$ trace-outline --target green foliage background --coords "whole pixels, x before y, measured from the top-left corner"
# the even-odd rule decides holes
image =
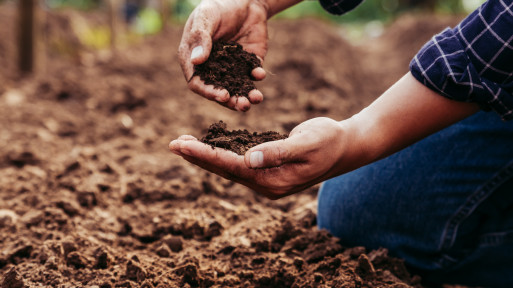
[[[472,2],[475,7],[477,2],[483,3],[485,1],[473,0],[366,0],[362,4],[352,11],[342,16],[329,15],[320,5],[317,0],[307,0],[277,15],[277,17],[296,18],[307,16],[313,16],[327,19],[339,22],[365,22],[373,20],[387,21],[394,18],[398,14],[408,10],[421,10],[425,9],[426,3],[431,6],[430,10],[434,8],[434,12],[443,13],[467,13],[464,3]],[[93,9],[102,7],[106,1],[98,0],[43,0],[48,7],[55,8],[69,6],[81,9]],[[173,18],[178,21],[185,21],[192,10],[201,0],[169,0]]]

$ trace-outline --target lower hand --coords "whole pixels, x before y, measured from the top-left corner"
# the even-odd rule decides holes
[[[230,151],[219,148],[213,148],[191,136],[182,136],[170,143],[169,147],[172,152],[181,156],[188,161],[205,169],[226,178],[244,185],[272,199],[277,199],[305,189],[337,175],[337,167],[342,157],[346,139],[344,130],[341,123],[328,118],[316,118],[307,121],[294,128],[287,139],[264,143],[250,149],[242,156]]]

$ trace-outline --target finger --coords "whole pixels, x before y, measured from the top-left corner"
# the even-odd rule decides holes
[[[249,13],[244,26],[240,28],[240,33],[234,37],[244,48],[247,51],[255,54],[262,60],[264,59],[267,52],[267,41],[268,37],[267,30],[267,14],[264,10],[260,9],[256,9],[255,10],[256,6],[251,5]]]
[[[239,97],[235,96],[231,96],[227,102],[223,104],[226,106],[226,107],[231,109],[234,110],[238,111],[236,107],[237,105],[237,98]]]
[[[247,151],[244,158],[246,166],[250,168],[266,168],[279,167],[286,163],[293,162],[298,162],[301,158],[301,150],[292,138],[288,138],[286,139],[264,143],[256,146]]]
[[[213,149],[209,146],[202,152],[203,147],[192,148],[197,144],[189,143],[192,149],[197,152],[187,151],[195,156],[187,155],[181,156],[191,163],[211,172],[230,180],[246,186],[253,190],[258,192],[271,199],[278,199],[286,195],[284,190],[274,188],[272,179],[280,178],[279,172],[274,172],[261,169],[260,170],[248,169],[244,163],[243,157],[232,152],[217,148]],[[276,177],[271,176],[276,175]]]
[[[188,161],[210,171],[227,178],[235,179],[239,182],[249,177],[248,173],[253,173],[245,166],[243,156],[237,154],[233,152],[219,148],[213,148],[209,145],[196,141],[182,141],[180,144],[180,152],[185,155],[184,158]]]
[[[255,79],[253,80],[259,81],[263,80],[266,76],[266,71],[262,67],[258,67],[254,69],[253,69],[251,73],[251,76]]]
[[[194,10],[190,15],[185,25],[182,37],[180,43],[178,51],[178,55],[180,64],[185,77],[187,82],[191,79],[193,74],[193,66],[190,60],[190,50],[189,43],[191,34],[190,33],[191,28],[195,13]]]
[[[293,189],[296,185],[290,185],[290,181],[297,183],[299,174],[296,167],[291,167],[285,170],[281,168],[261,169],[256,170],[247,168],[243,157],[230,151],[219,148],[214,148],[198,141],[193,136],[185,135],[170,143],[170,148],[180,150],[181,156],[186,160],[204,169],[246,186],[262,194],[271,199],[277,199],[299,190]]]
[[[181,153],[180,147],[183,141],[192,141],[197,140],[196,138],[190,135],[183,135],[181,136],[180,136],[176,139],[171,141],[168,146],[169,150],[173,153],[180,156],[183,156],[183,153]]]
[[[213,14],[212,11],[198,7],[196,10],[188,32],[184,33],[184,37],[187,37],[186,41],[189,55],[190,62],[194,65],[200,64],[206,61],[210,54],[212,47],[212,38],[215,26],[218,22],[217,17],[219,16]]]
[[[205,85],[204,81],[201,80],[199,76],[194,76],[191,80],[188,85],[191,90],[196,93],[210,100],[215,101],[222,103],[226,102],[230,99],[230,95],[226,89],[217,89],[212,85]]]
[[[173,153],[180,156],[184,156],[183,155],[180,150],[181,142],[184,140],[176,139],[170,142],[168,146],[169,150]]]
[[[197,138],[193,136],[189,135],[182,135],[180,136],[179,136],[178,140],[189,141],[194,140],[192,141],[196,140],[197,142]]]
[[[248,93],[249,102],[252,104],[257,104],[262,102],[263,100],[263,95],[259,90],[255,89]]]
[[[251,104],[248,98],[246,97],[244,97],[236,96],[236,107],[235,105],[236,110],[240,111],[245,112],[249,110],[251,106]]]
[[[212,37],[215,27],[219,21],[218,16],[208,9],[204,9],[198,6],[190,15],[186,23],[180,44],[178,52],[181,66],[187,81],[190,80],[194,72],[193,65],[201,64],[207,60],[212,47]]]

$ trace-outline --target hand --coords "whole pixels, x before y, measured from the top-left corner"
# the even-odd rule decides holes
[[[305,189],[322,181],[340,174],[338,166],[344,153],[346,138],[346,134],[341,123],[328,118],[316,118],[307,121],[294,128],[287,139],[264,143],[250,149],[244,156],[219,148],[214,149],[210,146],[200,142],[192,136],[182,136],[170,143],[169,147],[172,152],[181,156],[188,161],[221,176],[244,185],[272,199],[277,199]]]
[[[182,136],[168,144],[170,150],[192,163],[226,178],[250,187],[272,199],[276,199],[297,192],[322,181],[350,171],[385,157],[429,135],[471,115],[479,110],[479,106],[474,103],[458,102],[442,97],[419,82],[409,72],[369,106],[347,120],[337,122],[328,118],[317,118],[309,120],[294,128],[287,139],[265,143],[252,148],[243,156],[219,148],[213,149],[209,146],[198,141],[193,136]]]
[[[254,53],[263,61],[267,50],[267,25],[268,11],[264,1],[254,0],[203,0],[194,10],[189,17],[185,26],[179,49],[179,55],[180,63],[190,89],[196,93],[210,100],[216,101],[232,110],[246,111],[250,109],[251,104],[259,104],[263,99],[263,94],[255,89],[249,93],[248,98],[244,97],[231,96],[226,89],[217,89],[212,85],[207,85],[197,76],[193,76],[194,71],[193,67],[206,61],[212,48],[212,41],[220,39],[227,41],[235,41],[241,44],[246,51]],[[267,72],[259,66],[252,71],[252,77],[256,80],[261,80],[265,78]]]

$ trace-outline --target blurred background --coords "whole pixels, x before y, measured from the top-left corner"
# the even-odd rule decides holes
[[[147,35],[159,33],[168,25],[182,25],[190,13],[201,0],[0,0],[1,15],[5,22],[14,14],[19,19],[13,23],[5,23],[3,29],[12,29],[13,33],[6,33],[0,43],[0,53],[9,53],[18,58],[17,65],[22,74],[33,71],[38,66],[43,68],[47,56],[56,54],[76,57],[79,50],[107,50],[114,51],[118,48],[141,40]],[[343,25],[346,37],[354,40],[365,36],[376,37],[382,34],[385,26],[404,13],[467,14],[485,1],[481,0],[367,0],[354,10],[341,17],[331,15],[325,12],[317,1],[305,1],[279,14],[274,18],[285,18],[294,19],[308,17],[319,18]]]

